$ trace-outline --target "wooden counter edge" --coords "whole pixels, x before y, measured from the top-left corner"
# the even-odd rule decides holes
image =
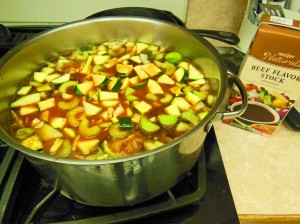
[[[252,214],[254,215],[248,214],[239,214],[238,216],[241,224],[271,224],[269,223],[276,224],[299,224],[300,222],[300,214],[298,215],[299,214],[275,215],[262,215]]]

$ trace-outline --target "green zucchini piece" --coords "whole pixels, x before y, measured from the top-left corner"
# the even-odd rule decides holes
[[[173,115],[180,116],[181,113],[179,109],[175,104],[171,104],[171,105],[165,108],[165,112],[168,114]]]
[[[49,74],[45,72],[34,72],[33,77],[34,80],[38,82],[43,83],[46,79],[46,78]]]
[[[139,83],[134,86],[134,88],[141,88],[147,85],[148,81],[144,81],[146,82]]]
[[[172,104],[174,104],[178,107],[180,111],[185,111],[189,109],[191,105],[182,97],[175,97],[172,102]]]
[[[190,104],[195,105],[200,101],[200,98],[198,96],[191,92],[188,92],[185,96],[185,98]]]
[[[120,128],[130,129],[133,128],[132,121],[130,117],[120,117],[119,120],[120,124]]]
[[[86,61],[85,61],[83,69],[82,68],[81,73],[86,74],[88,74],[90,67],[94,57],[94,55],[89,55]]]
[[[66,157],[71,153],[72,149],[71,144],[69,140],[65,139],[62,144],[62,148],[61,146],[60,148],[57,152],[56,155],[60,157]]]
[[[134,106],[135,109],[142,114],[144,114],[151,110],[152,106],[144,101],[142,101],[140,102]]]
[[[58,130],[49,125],[44,123],[42,127],[37,131],[37,133],[42,140],[47,141],[52,140],[54,139],[63,137],[63,134]]]
[[[124,128],[126,129],[121,128],[121,126],[119,122],[112,124],[109,129],[109,132],[110,136],[116,139],[123,138],[125,138],[130,135],[130,133],[129,129]]]
[[[181,118],[184,120],[188,121],[193,124],[196,125],[198,124],[200,120],[199,118],[194,112],[190,111],[185,111],[181,113]]]
[[[165,74],[161,75],[157,80],[158,83],[161,83],[169,85],[174,85],[175,83],[175,81],[169,76]]]
[[[147,93],[145,97],[147,97],[145,98],[153,101],[157,101],[158,100],[158,96],[154,95],[156,94],[151,93]]]
[[[57,85],[57,84],[61,84],[70,80],[70,76],[71,77],[69,73],[67,73],[51,81],[51,83]]]
[[[53,90],[52,89],[52,88],[48,83],[44,83],[46,84],[43,84],[37,87],[36,88],[38,92],[45,92]]]
[[[139,42],[136,43],[137,51],[138,54],[147,49],[148,49],[149,46],[150,45],[145,43]]]
[[[191,125],[184,122],[179,122],[176,126],[175,131],[178,132],[186,132],[190,130],[191,128],[192,130],[192,126]]]
[[[178,117],[175,115],[170,115],[160,114],[162,115],[158,115],[158,119],[161,125],[163,125],[165,127],[171,127],[175,126],[178,120]]]
[[[140,66],[142,65],[138,65],[134,67],[134,71],[135,71],[137,75],[141,80],[149,78],[149,76],[144,69]]]
[[[115,79],[111,80],[108,84],[108,89],[113,92],[115,92],[119,90],[120,90],[121,86],[122,86],[122,82],[118,79]]]
[[[40,110],[41,111],[46,110],[55,106],[55,98],[50,98],[43,101],[40,101],[38,104],[38,106]]]
[[[98,139],[93,138],[89,139],[79,139],[78,143],[77,141],[77,146],[79,150],[80,150],[82,154],[89,154],[97,150],[98,144],[99,146],[100,140]]]
[[[77,85],[76,84],[75,90],[75,94],[82,95],[88,95],[88,93],[94,86],[94,85],[93,81],[87,81],[89,82],[84,82]]]
[[[92,75],[92,78],[94,82],[94,85],[97,86],[105,85],[109,83],[109,78],[107,76],[103,75]]]
[[[155,56],[155,60],[158,60],[159,61],[163,59],[164,55],[164,53],[157,53]]]
[[[175,71],[174,76],[177,82],[181,82],[185,80],[183,79],[185,79],[187,75],[184,69],[180,67],[181,68],[179,68]]]
[[[164,145],[165,144],[159,141],[152,141],[148,140],[150,141],[144,141],[143,144],[144,149],[150,151],[148,150],[152,150]]]
[[[91,103],[84,101],[83,102],[83,106],[85,110],[85,114],[88,116],[91,116],[99,114],[102,110],[102,108],[95,105]]]
[[[24,86],[20,88],[20,89],[17,93],[17,95],[27,95],[29,93],[32,88],[32,86],[30,85],[26,86]]]
[[[133,65],[120,64],[116,64],[116,72],[122,77],[126,77],[131,74],[131,73],[133,69]]]
[[[18,129],[16,133],[16,137],[19,139],[25,139],[32,135],[34,133],[35,133],[36,130],[33,128],[21,128],[19,129]]]
[[[187,72],[189,69],[189,63],[184,61],[182,61],[178,63],[178,67],[180,67],[186,70]]]
[[[133,55],[135,56],[131,56],[130,59],[131,60],[136,63],[139,64],[143,63],[142,62],[141,59],[139,55]]]
[[[32,150],[36,151],[42,149],[43,149],[43,145],[38,136],[34,135],[32,136],[28,137],[30,138],[24,139],[21,143],[22,145]]]
[[[130,87],[127,87],[125,90],[125,94],[124,92],[125,96],[133,95],[131,94],[135,93],[136,90]]]
[[[54,154],[55,154],[62,145],[63,143],[63,139],[59,138],[56,138],[54,142],[50,148],[49,151],[49,153],[53,155]]]
[[[31,104],[33,105],[29,105],[21,106],[19,111],[20,115],[23,115],[21,116],[25,115],[32,114],[39,111],[39,109],[36,104]]]
[[[41,98],[40,93],[31,93],[33,94],[26,95],[18,99],[12,103],[10,104],[11,108],[19,107],[27,105],[39,103],[41,100]]]
[[[198,70],[191,64],[190,63],[189,70],[188,79],[192,80],[196,80],[203,79],[204,77],[203,73]]]
[[[160,126],[152,122],[148,119],[146,117],[142,117],[140,122],[140,126],[143,131],[147,133],[152,133],[157,132],[160,128]]]
[[[110,60],[110,56],[108,55],[95,55],[93,59],[93,63],[96,65],[102,65],[106,63]]]
[[[63,129],[67,122],[67,119],[63,117],[52,117],[49,122],[49,123],[53,128],[58,129]]]
[[[204,100],[207,96],[205,93],[198,91],[194,90],[193,92],[200,100],[200,101]]]
[[[148,63],[148,64],[141,65],[142,69],[151,77],[158,75],[161,71],[161,69],[157,67],[157,66],[152,63]]]
[[[201,120],[203,120],[206,115],[207,115],[209,111],[203,111],[199,113],[198,116],[200,119]]]
[[[100,91],[99,94],[99,100],[104,101],[117,101],[119,98],[119,96],[117,92],[116,92]]]
[[[157,81],[150,79],[149,79],[147,83],[148,90],[150,93],[157,94],[164,94],[164,91],[163,90]]]
[[[171,53],[167,53],[165,57],[166,61],[167,61],[172,64],[174,64],[180,61],[182,57],[180,53],[176,52],[169,52]]]
[[[128,95],[127,97],[126,95],[126,100],[132,102],[133,101],[137,101],[138,99],[138,97],[133,95]]]

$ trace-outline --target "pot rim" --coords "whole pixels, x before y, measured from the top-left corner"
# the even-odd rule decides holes
[[[168,149],[181,142],[186,138],[194,133],[198,129],[205,126],[214,116],[223,100],[227,87],[227,76],[224,62],[220,55],[214,46],[202,37],[183,26],[162,20],[144,17],[130,16],[106,16],[104,17],[92,18],[80,20],[64,24],[57,27],[51,28],[35,35],[18,44],[18,45],[13,48],[0,59],[0,67],[16,52],[20,50],[27,45],[46,35],[70,28],[74,26],[88,24],[92,22],[103,21],[117,21],[122,20],[135,21],[137,20],[150,23],[162,23],[177,29],[181,30],[194,38],[206,47],[212,54],[215,58],[219,69],[220,69],[220,86],[217,98],[207,116],[188,132],[169,143],[150,151],[136,154],[135,155],[122,158],[116,158],[105,160],[80,160],[65,158],[33,151],[23,146],[16,141],[0,127],[1,138],[9,145],[13,148],[23,153],[27,156],[52,162],[76,165],[97,165],[119,163],[125,162],[138,159],[152,155]]]

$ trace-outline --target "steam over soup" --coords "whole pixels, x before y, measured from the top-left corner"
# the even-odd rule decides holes
[[[190,130],[204,118],[214,103],[215,98],[211,93],[211,88],[202,71],[198,69],[191,63],[177,52],[168,51],[162,46],[151,45],[143,43],[120,40],[96,45],[90,44],[66,55],[62,55],[51,61],[34,73],[18,91],[15,99],[11,106],[11,110],[13,121],[13,132],[16,139],[23,145],[30,149],[57,156],[78,159],[106,159],[123,157],[154,149],[170,142]]]

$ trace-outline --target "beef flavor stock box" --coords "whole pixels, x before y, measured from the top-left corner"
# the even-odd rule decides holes
[[[244,114],[237,118],[223,120],[224,123],[255,133],[267,136],[272,135],[283,120],[296,101],[300,96],[300,21],[272,16],[264,15],[242,64],[239,72],[239,76],[246,88],[249,104]],[[241,106],[241,97],[239,91],[234,87],[228,103],[228,110],[232,111]]]

